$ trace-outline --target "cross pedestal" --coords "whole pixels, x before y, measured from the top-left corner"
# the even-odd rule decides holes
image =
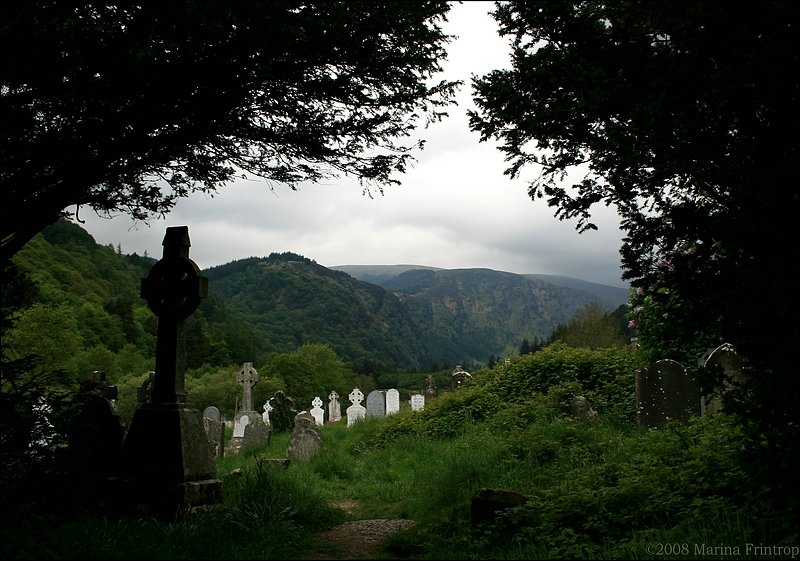
[[[156,348],[156,362],[151,401],[138,405],[123,445],[121,474],[114,480],[124,505],[141,507],[160,518],[173,518],[182,510],[222,503],[222,481],[216,478],[216,470],[199,411],[186,406],[184,383],[185,363],[184,322],[208,294],[207,280],[188,256],[190,245],[187,226],[167,228],[163,244],[163,258],[155,264],[141,285],[141,294],[158,318],[158,334]]]

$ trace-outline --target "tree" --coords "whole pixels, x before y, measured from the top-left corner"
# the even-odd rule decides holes
[[[0,76],[0,188],[2,192],[0,261],[5,261],[38,232],[61,216],[78,215],[83,205],[101,214],[123,211],[139,221],[168,213],[178,199],[194,191],[211,192],[240,175],[259,177],[293,187],[346,173],[359,177],[367,195],[399,181],[392,174],[403,172],[422,142],[406,142],[425,116],[425,125],[443,118],[458,82],[433,82],[448,39],[439,26],[451,6],[445,1],[406,2],[259,0],[240,2],[213,0],[193,3],[175,2],[108,4],[45,1],[4,4],[0,21],[0,49],[23,54],[5,61]]]
[[[586,347],[592,349],[619,347],[625,346],[626,342],[621,335],[617,321],[611,316],[601,304],[595,302],[591,302],[580,308],[567,324],[561,324],[554,330],[552,340],[560,340],[570,347]]]
[[[506,173],[516,177],[532,167],[538,174],[528,190],[533,200],[545,199],[559,219],[576,219],[579,231],[592,230],[591,209],[597,202],[616,206],[626,235],[621,248],[624,275],[637,290],[633,301],[640,344],[656,358],[676,358],[696,364],[698,352],[728,341],[753,367],[753,394],[741,412],[752,421],[755,455],[776,496],[797,503],[800,489],[791,473],[800,467],[796,443],[800,434],[800,379],[796,374],[798,338],[798,259],[774,250],[794,237],[800,202],[795,186],[800,173],[800,146],[797,135],[800,112],[800,53],[796,48],[800,6],[792,1],[767,1],[754,10],[721,2],[508,2],[498,3],[494,12],[501,34],[513,38],[512,69],[493,71],[472,81],[477,110],[470,113],[470,126],[483,140],[496,139],[510,164]]]

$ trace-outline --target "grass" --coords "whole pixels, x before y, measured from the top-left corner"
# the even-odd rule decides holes
[[[269,443],[217,461],[217,473],[224,483],[225,504],[209,512],[188,515],[169,525],[147,518],[121,520],[98,516],[80,516],[67,520],[28,519],[13,531],[3,530],[3,557],[7,559],[302,559],[308,556],[316,535],[345,520],[347,515],[329,503],[348,500],[357,501],[356,518],[404,518],[416,520],[415,528],[386,540],[383,558],[436,559],[566,559],[725,558],[725,546],[797,544],[797,532],[776,513],[759,511],[756,502],[743,500],[747,476],[738,464],[738,435],[732,420],[723,413],[654,431],[640,431],[633,423],[584,424],[538,402],[498,409],[493,402],[483,406],[463,390],[428,403],[424,412],[402,411],[393,417],[367,419],[348,428],[344,421],[322,427],[322,450],[308,462],[291,461],[286,469],[267,466],[265,458],[286,458],[289,433],[275,433]],[[506,511],[490,526],[474,528],[469,522],[471,496],[482,487],[500,487],[521,493],[529,499],[527,505]],[[471,404],[469,415],[458,415],[453,399]]]

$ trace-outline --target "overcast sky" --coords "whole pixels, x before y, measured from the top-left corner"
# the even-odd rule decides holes
[[[472,106],[470,75],[482,75],[495,68],[508,67],[508,40],[498,37],[496,22],[488,14],[493,2],[454,3],[444,30],[459,37],[449,44],[444,78],[463,80],[458,107],[451,108],[448,119],[417,131],[427,142],[424,150],[416,153],[417,164],[399,177],[403,184],[384,188],[384,195],[364,196],[357,181],[346,178],[331,184],[302,186],[297,192],[275,183],[273,192],[264,180],[238,180],[211,196],[198,193],[181,200],[165,220],[134,223],[124,215],[104,219],[85,209],[81,212],[82,226],[101,244],[119,245],[123,252],[160,257],[166,227],[188,225],[191,244],[190,257],[202,269],[249,257],[264,257],[273,252],[295,252],[324,266],[416,264],[443,268],[486,268],[523,274],[533,273],[562,275],[622,287],[619,250],[622,236],[615,210],[601,205],[593,207],[593,220],[600,230],[577,233],[574,221],[558,221],[544,200],[532,201],[527,195],[527,182],[534,172],[513,181],[502,173],[507,166],[494,144],[478,142],[478,134],[469,131],[466,110]]]

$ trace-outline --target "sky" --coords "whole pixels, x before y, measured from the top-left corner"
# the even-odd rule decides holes
[[[357,179],[345,178],[324,184],[302,184],[296,192],[286,186],[255,178],[237,180],[211,195],[196,193],[180,200],[165,218],[136,223],[123,214],[108,219],[85,209],[80,214],[82,225],[99,244],[118,246],[123,253],[160,257],[166,227],[187,225],[191,242],[190,257],[202,270],[249,257],[265,257],[272,253],[293,252],[325,266],[414,264],[448,269],[487,268],[505,272],[561,275],[614,286],[622,286],[619,250],[622,236],[614,207],[593,206],[592,219],[599,229],[578,234],[575,221],[559,221],[543,199],[532,201],[526,191],[535,170],[531,169],[513,181],[503,173],[508,166],[493,142],[479,142],[479,134],[469,130],[466,111],[473,107],[470,77],[509,66],[509,39],[499,37],[495,20],[488,14],[494,3],[481,1],[454,4],[443,27],[446,33],[459,36],[447,45],[448,56],[440,79],[464,80],[458,96],[458,107],[450,107],[447,119],[416,131],[426,142],[425,149],[415,152],[416,164],[398,177],[402,184],[387,186],[382,194],[364,195]]]

